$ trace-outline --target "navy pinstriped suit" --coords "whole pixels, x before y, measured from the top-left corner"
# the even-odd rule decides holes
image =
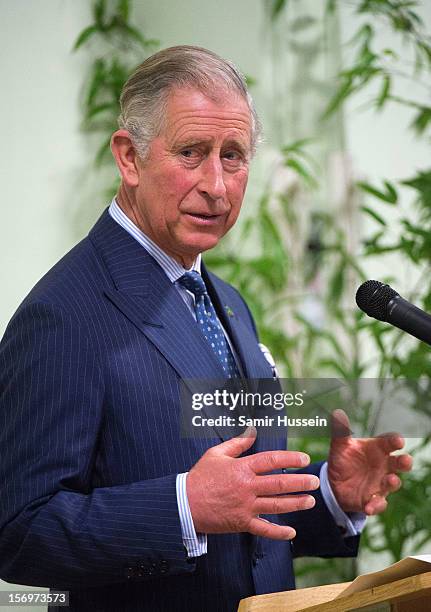
[[[90,233],[39,282],[18,309],[8,327],[0,349],[0,577],[10,582],[71,590],[71,611],[228,611],[235,610],[240,598],[255,594],[284,590],[294,587],[291,544],[259,538],[244,534],[208,536],[208,555],[188,560],[182,540],[176,495],[176,474],[189,470],[208,447],[222,441],[214,431],[214,440],[179,439],[179,378],[223,378],[221,367],[176,289],[152,257],[105,212]],[[215,307],[249,378],[270,377],[272,372],[258,347],[254,325],[246,305],[234,289],[203,269],[203,273]],[[298,530],[292,551],[297,555],[348,556],[356,554],[357,538],[342,538],[318,491],[315,509],[271,519],[277,521],[286,520]],[[264,440],[257,441],[252,451],[266,450]],[[233,317],[225,316],[226,303],[235,313]],[[316,465],[304,470],[318,474],[320,466]],[[281,439],[278,448],[286,446]]]

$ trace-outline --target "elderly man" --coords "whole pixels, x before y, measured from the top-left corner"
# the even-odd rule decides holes
[[[69,590],[71,611],[231,611],[243,597],[293,588],[292,555],[354,556],[364,515],[383,511],[387,494],[401,485],[396,472],[410,469],[411,457],[390,454],[404,443],[395,435],[373,440],[333,439],[328,463],[311,465],[305,453],[285,451],[284,437],[270,448],[253,433],[225,440],[181,437],[179,431],[180,379],[271,378],[272,370],[259,348],[255,327],[247,306],[234,289],[206,270],[200,254],[216,245],[238,219],[260,125],[242,77],[232,65],[206,49],[183,46],[166,49],[147,59],[126,82],[121,100],[120,129],[112,135],[112,150],[122,177],[118,194],[87,236],[36,285],[11,320],[1,346],[0,576],[7,581]],[[235,316],[228,316],[224,305],[229,304]]]

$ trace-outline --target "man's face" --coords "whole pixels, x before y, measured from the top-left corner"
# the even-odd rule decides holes
[[[151,142],[149,154],[145,161],[138,159],[139,184],[136,189],[135,219],[143,231],[166,252],[187,267],[191,265],[197,254],[215,246],[219,240],[234,224],[239,214],[247,183],[251,148],[251,118],[247,103],[238,95],[231,93],[224,95],[219,103],[213,101],[197,90],[187,89],[177,89],[172,92],[168,99],[165,123],[161,134]]]

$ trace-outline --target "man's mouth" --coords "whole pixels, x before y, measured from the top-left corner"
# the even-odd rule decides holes
[[[216,222],[223,217],[219,214],[197,213],[186,213],[191,219],[197,223],[206,225],[210,225]]]

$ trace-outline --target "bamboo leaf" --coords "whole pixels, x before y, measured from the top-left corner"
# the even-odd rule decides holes
[[[148,46],[148,42],[139,30],[135,27],[128,24],[124,24],[123,27],[128,33],[130,37],[137,41],[139,44],[145,48]]]
[[[83,30],[78,37],[74,45],[72,50],[75,51],[78,49],[93,35],[100,32],[99,28],[96,26],[89,26]]]
[[[418,134],[422,134],[426,129],[431,121],[431,107],[423,107],[417,114],[411,124],[413,128]]]
[[[377,109],[381,109],[387,100],[390,93],[391,83],[391,77],[387,74],[383,76],[382,85],[380,92],[377,99],[376,104]]]
[[[292,158],[288,158],[285,162],[286,166],[292,169],[301,177],[302,177],[306,184],[313,189],[317,187],[318,183],[311,173],[306,169],[304,165],[300,163],[297,159]]]
[[[271,14],[271,18],[274,20],[277,18],[286,5],[288,0],[272,0]]]
[[[426,171],[421,171],[411,178],[406,180],[402,181],[402,184],[412,188],[416,190],[420,199],[422,203],[427,209],[431,209],[431,170],[424,170]]]
[[[370,216],[380,224],[380,225],[385,226],[387,225],[386,221],[377,213],[373,210],[370,208],[366,206],[361,206],[361,210]]]
[[[325,12],[329,13],[333,13],[335,11],[336,7],[337,0],[327,0],[325,10]]]
[[[95,0],[93,4],[93,14],[94,20],[99,27],[100,28],[104,29],[104,22],[106,10],[106,0]]]
[[[323,338],[327,340],[332,346],[340,359],[346,360],[346,356],[345,352],[341,347],[334,334],[332,334],[328,332],[324,332],[323,334]]]
[[[394,245],[385,245],[369,244],[365,243],[365,256],[379,255],[392,252],[398,251],[400,248],[398,244]]]
[[[384,184],[386,188],[386,192],[388,196],[388,199],[389,203],[396,204],[398,200],[398,195],[396,190],[392,183],[387,180],[384,180]]]
[[[419,41],[418,44],[418,48],[419,50],[423,55],[427,61],[430,67],[431,67],[431,45],[428,43],[424,41]]]
[[[314,138],[303,138],[305,139],[300,139],[286,145],[282,146],[282,152],[285,154],[294,153],[303,154],[303,147],[311,143],[316,141]]]
[[[413,225],[411,222],[406,219],[401,219],[401,223],[409,232],[426,239],[429,239],[431,234],[429,229],[425,229],[421,227]]]
[[[351,39],[349,40],[348,44],[351,45],[357,42],[362,40],[364,44],[369,44],[374,34],[374,31],[372,27],[369,23],[365,23],[365,24],[361,26]],[[359,13],[363,11],[360,6],[357,12]]]
[[[352,78],[347,77],[343,79],[343,81],[338,89],[328,104],[322,115],[323,120],[328,118],[336,112],[344,101],[355,91]]]
[[[129,4],[129,0],[118,0],[117,9],[117,10],[119,14],[125,22],[127,22],[129,18],[129,13],[130,9]]]
[[[334,272],[329,282],[329,297],[330,301],[335,303],[339,301],[341,297],[345,285],[345,281],[346,263],[342,258],[336,267]]]
[[[327,368],[339,374],[342,378],[347,380],[351,377],[349,372],[344,368],[342,366],[339,362],[333,359],[330,358],[326,359],[322,359],[318,362],[320,367]]]
[[[106,80],[106,74],[107,70],[103,59],[98,59],[94,64],[92,72],[90,76],[89,82],[89,86],[86,100],[86,104],[87,108],[90,108],[100,91],[104,88]]]
[[[365,182],[360,181],[356,183],[359,188],[365,192],[370,194],[382,201],[392,205],[396,204],[398,199],[397,192],[393,185],[388,181],[383,181],[387,191],[382,191],[371,185]]]

